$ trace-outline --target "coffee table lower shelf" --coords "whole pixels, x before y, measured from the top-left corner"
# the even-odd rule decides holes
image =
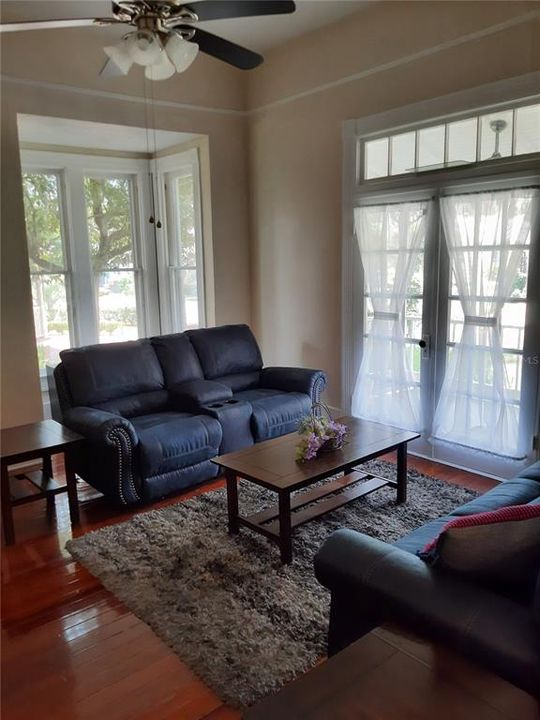
[[[305,492],[299,492],[292,498],[289,491],[278,492],[279,502],[262,511],[246,516],[240,515],[238,511],[238,477],[236,473],[226,472],[229,507],[229,531],[233,534],[238,533],[240,525],[263,535],[280,545],[282,562],[289,564],[292,560],[292,543],[291,534],[292,530],[386,486],[397,488],[397,482],[367,473],[354,470],[341,477],[317,486]]]

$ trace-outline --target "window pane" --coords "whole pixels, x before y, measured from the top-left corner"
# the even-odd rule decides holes
[[[39,364],[40,370],[44,370],[47,365],[56,365],[59,361],[59,351],[71,347],[65,278],[63,274],[53,275],[32,275],[32,290],[34,321]]]
[[[179,263],[182,267],[196,268],[196,240],[195,217],[195,201],[193,176],[190,174],[176,178],[176,201],[177,223],[179,234],[179,248],[180,252]]]
[[[449,123],[447,127],[448,137],[448,155],[447,159],[449,163],[472,162],[476,161],[477,131],[477,118],[468,119]]]
[[[23,178],[23,190],[27,238],[30,266],[31,272],[62,272],[65,268],[65,261],[62,232],[60,196],[58,175],[52,173],[24,173]]]
[[[520,261],[516,275],[511,289],[510,296],[514,298],[521,298],[526,299],[527,295],[527,288],[529,265],[529,249],[524,249]]]
[[[415,132],[409,132],[391,137],[391,174],[395,175],[408,172],[413,172],[415,165]]]
[[[369,141],[364,144],[365,162],[365,178],[369,179],[388,176],[388,137],[377,140]]]
[[[510,354],[504,354],[505,374],[505,387],[508,391],[508,397],[516,403],[520,402],[523,359],[522,355]]]
[[[525,321],[526,303],[506,303],[503,307],[501,315],[501,325],[502,345],[504,348],[522,350],[524,337]]]
[[[420,340],[422,336],[422,321],[423,301],[418,298],[407,298],[405,306],[405,328],[404,333],[405,337],[416,340]]]
[[[131,179],[118,177],[102,178],[85,177],[84,183],[90,241],[90,249],[94,272],[119,268],[130,268],[134,266],[133,247]]]
[[[95,279],[97,300],[99,343],[132,340],[138,339],[139,334],[138,329],[135,284],[134,272],[110,271],[96,274]]]
[[[442,165],[444,162],[444,151],[445,129],[444,125],[426,128],[418,130],[418,170],[427,170],[434,166]]]
[[[527,153],[540,152],[540,104],[531,106],[516,109],[516,146],[515,150],[516,154],[523,154]]]
[[[512,147],[512,111],[504,111],[481,116],[481,160],[493,159],[499,157],[511,156]]]
[[[181,297],[183,317],[183,327],[187,329],[199,327],[200,322],[199,313],[197,289],[197,275],[195,270],[179,270],[181,289],[180,297]]]

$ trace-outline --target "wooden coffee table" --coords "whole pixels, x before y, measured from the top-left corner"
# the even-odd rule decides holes
[[[418,433],[406,431],[397,428],[350,417],[343,417],[338,420],[349,427],[348,442],[342,449],[321,455],[315,459],[301,463],[295,461],[295,450],[299,439],[296,433],[260,443],[245,449],[217,457],[213,461],[224,470],[227,486],[229,533],[236,534],[244,526],[276,542],[280,547],[282,563],[292,562],[292,530],[297,527],[385,486],[397,488],[397,503],[405,502],[407,489],[407,443],[419,437]],[[276,492],[278,499],[277,505],[246,517],[239,515],[238,482],[239,477]],[[397,449],[397,471],[395,479],[384,478],[356,469],[360,464],[385,454]],[[342,472],[344,476],[292,497],[292,493]]]

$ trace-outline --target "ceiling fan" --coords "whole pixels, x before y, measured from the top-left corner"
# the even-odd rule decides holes
[[[252,69],[263,63],[263,57],[257,53],[197,27],[199,21],[291,13],[295,11],[295,2],[288,0],[199,0],[185,3],[180,0],[117,0],[112,3],[112,18],[70,19],[19,22],[0,25],[0,32],[10,32],[90,26],[129,25],[136,29],[127,33],[118,44],[103,48],[109,58],[100,74],[104,76],[126,75],[134,63],[145,67],[145,76],[152,80],[163,80],[187,69],[200,51],[241,69]]]

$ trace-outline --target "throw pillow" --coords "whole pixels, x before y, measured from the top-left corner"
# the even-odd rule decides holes
[[[456,517],[446,524],[439,535],[419,553],[420,557],[430,564],[471,577],[478,581],[512,593],[522,591],[528,594],[534,586],[540,569],[540,505],[529,504],[512,506],[473,515]]]

